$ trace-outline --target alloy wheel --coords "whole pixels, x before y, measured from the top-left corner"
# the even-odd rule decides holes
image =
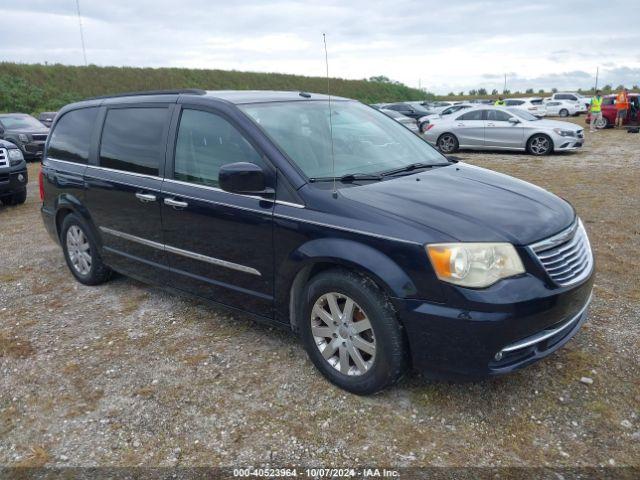
[[[345,375],[356,376],[362,375],[370,369],[374,362],[376,354],[376,340],[370,320],[362,308],[351,298],[343,294],[332,292],[320,296],[314,305],[311,314],[311,330],[316,345],[324,359],[336,370]]]
[[[607,122],[606,118],[602,117],[601,117],[597,119],[596,118],[595,127],[598,129],[603,129],[607,126]]]
[[[439,148],[442,152],[447,153],[448,153],[452,152],[455,148],[455,142],[454,138],[450,135],[445,135],[440,138],[440,139],[438,143]]]
[[[550,147],[550,143],[548,138],[541,136],[537,136],[532,139],[530,143],[530,151],[536,155],[544,155],[549,151]]]
[[[67,230],[66,241],[66,246],[70,261],[76,271],[82,275],[86,275],[90,274],[92,261],[91,255],[90,244],[88,239],[80,227],[73,225]]]

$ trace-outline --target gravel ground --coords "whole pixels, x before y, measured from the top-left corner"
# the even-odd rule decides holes
[[[0,465],[11,466],[212,466],[245,466],[258,464],[336,466],[372,465],[385,466],[640,466],[640,321],[640,136],[611,130],[588,134],[584,151],[538,159],[522,154],[460,152],[463,160],[533,182],[571,201],[585,221],[597,257],[598,273],[590,320],[562,350],[533,366],[509,376],[476,383],[456,384],[430,382],[413,373],[391,390],[366,398],[350,395],[330,385],[316,372],[295,336],[122,277],[100,287],[85,287],[74,281],[64,263],[60,248],[49,239],[40,220],[36,165],[30,165],[31,180],[27,204],[17,207],[0,207]]]

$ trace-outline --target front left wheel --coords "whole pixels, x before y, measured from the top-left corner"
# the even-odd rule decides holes
[[[328,380],[341,388],[356,394],[363,395],[375,393],[397,382],[408,367],[408,351],[405,338],[392,306],[381,290],[367,277],[345,270],[330,270],[312,278],[305,290],[302,318],[298,322],[303,343],[310,358],[314,364]]]
[[[550,154],[553,150],[553,144],[551,138],[546,135],[542,134],[536,134],[529,139],[527,143],[527,151],[531,154],[537,156],[542,156]]]

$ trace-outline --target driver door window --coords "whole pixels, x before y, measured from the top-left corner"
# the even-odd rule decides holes
[[[174,179],[214,187],[219,185],[218,178],[219,170],[223,165],[239,162],[248,162],[264,167],[264,163],[260,155],[235,127],[219,115],[204,111],[185,109],[182,114],[176,142],[174,172]]]

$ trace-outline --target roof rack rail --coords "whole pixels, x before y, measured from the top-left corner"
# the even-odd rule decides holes
[[[103,99],[123,97],[136,96],[158,95],[181,94],[201,95],[205,95],[207,91],[200,89],[175,89],[171,90],[155,90],[132,92],[119,93],[92,97],[87,100]]]

